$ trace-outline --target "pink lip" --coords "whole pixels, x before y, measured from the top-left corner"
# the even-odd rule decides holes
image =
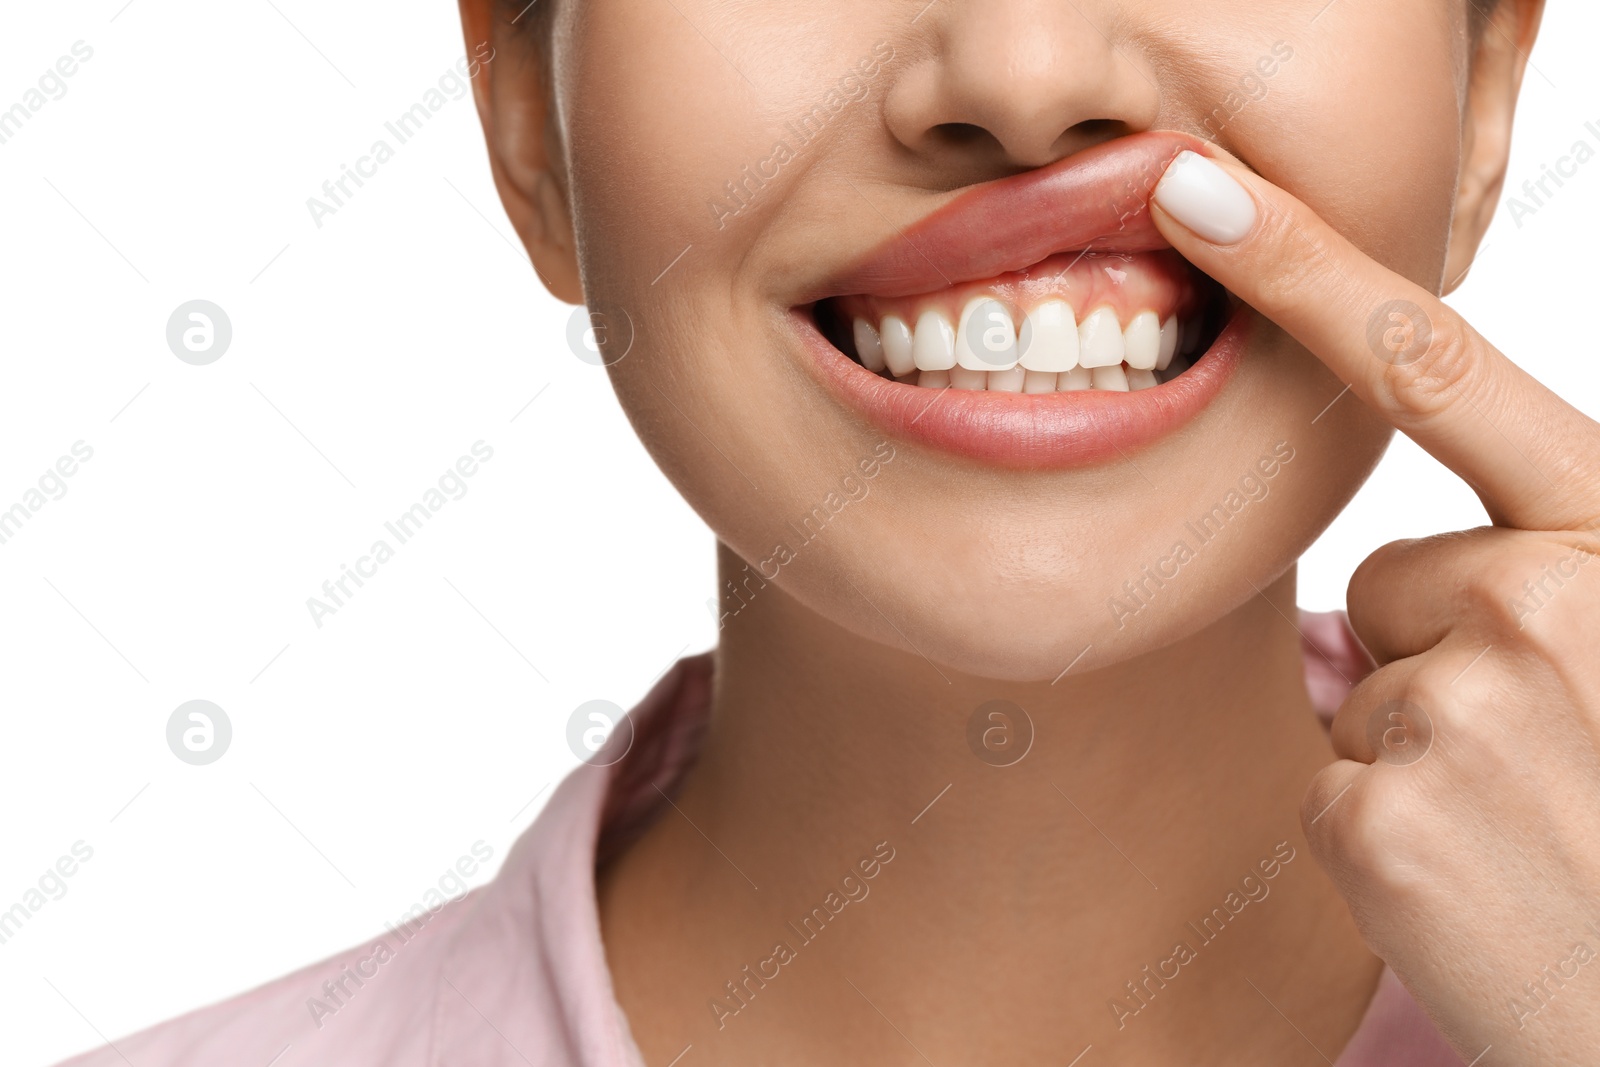
[[[802,343],[810,350],[829,390],[888,435],[1000,466],[1018,469],[1063,469],[1105,462],[1139,449],[1185,425],[1220,393],[1239,365],[1252,320],[1247,306],[1241,305],[1210,349],[1191,368],[1169,382],[1136,392],[1078,391],[1035,395],[927,388],[892,381],[870,371],[844,356],[817,330],[806,310],[797,308],[793,315]]]
[[[1146,204],[1168,164],[1185,149],[1200,151],[1203,143],[1190,135],[1169,131],[1153,131],[1125,137],[1087,149],[1048,166],[973,188],[881,244],[799,303],[808,303],[830,296],[861,294],[894,297],[934,291],[960,282],[979,281],[1028,267],[1053,254],[1088,249],[1135,252],[1171,247],[1153,225]]]
[[[1079,153],[1044,168],[975,188],[890,239],[819,289],[812,299],[860,293],[889,297],[931,292],[958,282],[979,281],[1027,267],[1053,254],[1090,248],[1131,253],[1171,247],[1153,226],[1146,208],[1155,185],[1178,152],[1200,146],[1195,138],[1175,132],[1152,132],[1122,138]],[[1209,350],[1188,370],[1167,383],[1135,392],[1074,391],[1035,395],[924,388],[892,381],[865,369],[838,350],[818,330],[807,305],[792,311],[801,341],[812,355],[826,387],[848,406],[892,436],[1003,467],[1022,469],[1062,469],[1106,462],[1147,445],[1185,425],[1219,395],[1239,365],[1252,320],[1248,307],[1239,307]]]

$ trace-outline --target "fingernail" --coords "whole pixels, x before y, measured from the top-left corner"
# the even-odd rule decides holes
[[[1242,240],[1254,226],[1257,216],[1255,202],[1246,189],[1214,162],[1192,151],[1183,151],[1169,166],[1154,191],[1153,198],[1158,205],[1202,238],[1217,244],[1228,245]]]

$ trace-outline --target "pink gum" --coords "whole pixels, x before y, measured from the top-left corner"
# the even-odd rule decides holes
[[[1141,311],[1153,310],[1164,323],[1172,314],[1189,315],[1200,309],[1201,301],[1193,269],[1176,252],[1168,249],[1138,253],[1067,253],[1053,256],[1024,270],[1009,273],[990,280],[960,284],[934,293],[892,298],[856,295],[837,298],[838,308],[848,321],[865,317],[876,329],[886,315],[897,315],[914,328],[917,318],[929,309],[942,312],[953,324],[959,324],[960,314],[972,298],[992,297],[1008,307],[1018,325],[1029,310],[1051,299],[1064,300],[1072,307],[1079,321],[1103,305],[1113,308],[1124,327]]]

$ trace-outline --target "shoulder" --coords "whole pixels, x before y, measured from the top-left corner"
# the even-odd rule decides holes
[[[476,903],[477,890],[335,955],[226,1000],[186,1014],[63,1062],[60,1067],[210,1067],[221,1062],[279,1067],[319,1067],[357,1063],[383,1063],[390,1067],[423,1067],[427,1061],[432,1018],[441,967],[453,933]]]

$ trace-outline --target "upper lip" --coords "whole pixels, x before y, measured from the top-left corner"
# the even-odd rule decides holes
[[[1170,247],[1155,227],[1146,208],[1154,188],[1170,162],[1185,149],[1199,151],[1203,143],[1191,135],[1172,131],[1153,131],[1123,137],[1083,150],[1044,167],[971,188],[886,240],[824,283],[807,303],[827,297],[858,294],[893,297],[925,293],[964,282],[980,281],[1023,269],[1053,254],[1091,249],[1130,253]]]

